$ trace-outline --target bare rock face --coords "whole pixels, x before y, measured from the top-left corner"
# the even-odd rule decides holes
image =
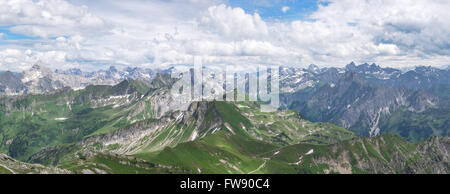
[[[356,73],[350,72],[346,74],[333,85],[325,85],[311,92],[307,98],[298,101],[290,104],[292,105],[288,108],[295,109],[304,114],[307,119],[314,121],[321,121],[332,122],[338,125],[352,130],[360,135],[373,137],[385,133],[394,131],[395,130],[387,127],[388,123],[395,121],[389,120],[393,114],[402,114],[401,110],[411,114],[419,115],[425,111],[444,107],[448,102],[440,97],[424,91],[414,91],[406,88],[386,87],[378,86],[371,84]],[[409,137],[406,131],[404,138],[412,139],[415,137]],[[430,136],[424,135],[421,140],[425,139]],[[406,121],[409,117],[403,117]],[[286,101],[296,101],[291,99]]]
[[[46,67],[41,62],[37,62],[32,68],[28,70],[16,75],[10,72],[0,73],[0,95],[43,94],[41,93],[51,92],[65,87],[69,87],[75,90],[82,89],[90,85],[115,85],[126,79],[140,79],[151,80],[155,74],[152,70],[136,68],[128,68],[122,71],[117,70],[114,66],[106,71],[102,70],[95,72],[83,72],[78,69],[71,69],[63,71],[59,70],[53,71]]]
[[[25,87],[20,78],[20,75],[12,73],[13,72],[8,71],[6,72],[0,73],[0,94],[15,95],[19,95],[23,93],[25,89]]]
[[[419,161],[416,165],[422,169],[414,171],[414,173],[436,173],[445,174],[449,173],[450,163],[450,137],[433,137],[417,146],[416,151],[417,154],[423,156],[423,160]]]
[[[12,158],[4,154],[0,154],[0,175],[1,173],[12,174],[68,174],[72,173],[69,170],[61,169],[53,167],[48,167],[38,164],[32,164],[19,161]]]
[[[449,137],[434,137],[418,144],[414,144],[404,141],[400,137],[391,135],[384,135],[379,137],[369,138],[360,138],[336,144],[330,146],[329,150],[332,150],[333,154],[330,153],[321,155],[317,155],[312,159],[314,164],[325,164],[329,166],[329,170],[336,172],[345,174],[361,172],[373,174],[394,174],[398,173],[405,174],[447,174],[450,169],[450,141]]]
[[[54,72],[40,63],[38,62],[29,70],[23,72],[21,81],[26,87],[25,93],[38,94],[53,91],[65,87],[69,87],[75,89],[81,89],[89,85],[112,85],[116,84],[121,80],[109,79],[111,78],[104,79],[100,77],[85,77],[78,75],[66,74],[62,74]]]
[[[180,143],[194,140],[198,138],[203,137],[222,127],[223,122],[218,113],[214,111],[212,103],[204,102],[193,102],[186,111],[174,111],[161,117],[156,121],[144,121],[136,123],[132,126],[120,129],[111,133],[98,135],[85,139],[76,145],[88,147],[95,143],[100,143],[105,147],[104,151],[108,151],[119,154],[132,154],[144,151],[154,151],[162,149],[166,147],[173,147]],[[213,118],[209,121],[205,123],[205,118],[208,113]],[[112,145],[116,145],[114,149],[109,149],[107,148]]]
[[[283,106],[292,109],[296,109],[308,119],[314,121],[332,122],[340,126],[350,129],[360,135],[367,136],[376,136],[381,134],[394,132],[409,140],[416,141],[421,141],[433,135],[449,135],[447,126],[439,123],[448,123],[448,119],[442,118],[448,112],[450,91],[450,70],[421,66],[405,71],[397,69],[381,67],[375,64],[366,64],[357,65],[352,62],[344,68],[322,68],[312,65],[308,68],[280,68],[280,87],[283,93],[281,97]],[[425,123],[429,122],[432,127],[427,124],[419,125],[412,124],[414,119]],[[302,86],[309,81],[313,83],[306,87]],[[436,127],[440,132],[435,132]]]

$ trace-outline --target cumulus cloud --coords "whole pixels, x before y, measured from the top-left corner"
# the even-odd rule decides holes
[[[0,53],[0,62],[1,60],[0,67],[6,70],[18,71],[22,71],[27,69],[33,64],[40,60],[44,61],[49,64],[60,64],[63,68],[66,63],[66,53],[61,51],[52,51],[38,52],[34,52],[29,49],[28,50],[14,49],[3,49]]]
[[[322,8],[312,16],[313,18],[332,22],[348,23],[353,23],[357,26],[362,28],[363,32],[373,36],[373,41],[377,43],[388,43],[395,44],[403,50],[410,52],[415,52],[432,53],[441,52],[448,55],[450,39],[448,39],[450,32],[449,22],[446,18],[450,17],[450,13],[446,10],[450,8],[450,2],[437,0],[433,1],[417,0],[419,1],[372,1],[364,2],[347,0],[345,1],[339,1]],[[339,19],[331,16],[339,14]]]
[[[237,39],[245,39],[257,37],[261,38],[268,35],[268,29],[266,24],[256,12],[253,15],[245,13],[244,9],[238,8],[233,8],[222,4],[218,6],[213,6],[208,9],[207,15],[202,18],[200,24],[206,26],[211,32],[218,33],[226,38]]]
[[[204,41],[195,41],[191,42],[185,46],[188,54],[196,55],[219,56],[268,56],[279,57],[289,55],[289,51],[281,47],[276,46],[271,43],[266,41],[250,40],[245,40],[241,41],[226,42]]]
[[[290,10],[290,7],[287,6],[283,6],[281,9],[282,12],[285,13],[289,10]]]
[[[87,6],[75,6],[63,0],[42,0],[38,1],[26,0],[4,0],[0,2],[0,24],[5,26],[14,25],[10,30],[14,33],[22,34],[30,36],[36,36],[44,38],[52,36],[71,35],[78,32],[95,32],[103,31],[107,24],[100,18],[89,12]]]
[[[312,63],[320,65],[341,66],[351,61],[362,62],[374,62],[387,66],[422,65],[440,65],[448,64],[450,51],[450,28],[449,1],[435,0],[399,1],[382,0],[378,1],[332,0],[326,4],[318,4],[318,9],[302,19],[278,20],[265,20],[256,12],[250,13],[241,8],[226,5],[220,0],[178,0],[168,1],[158,0],[152,1],[130,0],[125,1],[55,0],[5,0],[0,2],[0,26],[7,27],[10,33],[41,38],[21,40],[4,40],[5,44],[0,44],[0,68],[19,71],[30,66],[39,59],[52,68],[60,68],[79,67],[83,69],[94,69],[112,65],[159,67],[175,64],[192,64],[192,56],[202,56],[206,65],[230,64],[248,66],[262,64],[270,64],[306,66]],[[290,11],[288,7],[282,7],[282,12]]]

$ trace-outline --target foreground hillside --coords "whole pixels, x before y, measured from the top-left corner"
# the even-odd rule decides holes
[[[257,173],[308,173],[318,174],[341,173],[347,174],[352,173],[433,173],[448,174],[449,170],[450,158],[448,154],[450,147],[450,139],[435,137],[416,144],[409,143],[394,135],[384,135],[374,138],[357,138],[330,145],[323,145],[304,143],[287,146],[277,146],[269,143],[244,137],[225,131],[221,131],[201,139],[180,144],[172,148],[168,147],[157,153],[141,153],[133,155],[124,155],[102,152],[97,149],[83,150],[76,150],[76,156],[68,160],[63,160],[56,164],[57,167],[45,167],[41,165],[27,164],[28,168],[13,172],[26,173],[94,173],[102,174],[109,173],[124,173],[128,174],[143,173],[230,173],[248,174]],[[53,157],[57,155],[70,155],[61,150],[57,149],[45,153],[34,159],[35,162],[42,158]],[[12,168],[10,163],[5,163],[1,160],[0,165],[5,169],[2,173],[8,173],[8,169]],[[20,165],[22,169],[24,165]]]
[[[0,154],[0,174],[65,174],[72,173],[71,171],[63,169],[61,169],[53,167],[48,167],[38,164],[32,164],[19,161],[8,156],[4,154]]]
[[[417,144],[411,144],[394,135],[385,135],[374,138],[357,138],[330,145],[323,145],[304,143],[283,147],[275,147],[260,141],[254,141],[233,135],[229,134],[216,134],[195,142],[184,143],[174,148],[168,148],[154,156],[141,155],[137,156],[162,164],[179,167],[193,173],[320,173],[442,173],[449,173],[450,158],[448,154],[450,147],[450,138],[433,138]]]

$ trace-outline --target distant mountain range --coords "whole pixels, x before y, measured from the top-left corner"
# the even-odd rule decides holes
[[[443,69],[432,67],[418,66],[411,70],[404,72],[398,69],[390,68],[383,68],[375,64],[366,64],[356,65],[352,62],[343,68],[337,68],[333,67],[329,68],[320,68],[315,65],[311,65],[307,68],[281,67],[280,70],[283,79],[282,84],[283,92],[294,92],[304,88],[309,85],[323,84],[336,84],[338,80],[348,72],[353,72],[357,74],[362,78],[368,81],[370,84],[384,86],[403,87],[414,90],[429,90],[442,85],[448,85],[450,82],[450,73],[449,69]]]
[[[405,72],[391,68],[382,68],[374,64],[364,64],[357,66],[352,62],[344,68],[324,68],[320,69],[314,66],[310,68],[291,72],[303,72],[303,76],[299,76],[298,80],[304,83],[314,83],[313,85],[299,89],[292,88],[296,84],[285,84],[290,82],[282,82],[284,89],[296,92],[287,92],[282,95],[283,102],[286,108],[298,110],[308,119],[316,121],[332,122],[340,126],[350,129],[363,136],[375,136],[384,133],[395,133],[409,140],[416,141],[425,139],[433,135],[441,135],[445,136],[449,134],[450,110],[449,106],[450,88],[450,71],[431,67],[417,67],[413,70]],[[296,74],[292,73],[284,76],[291,80]]]
[[[76,90],[78,89],[82,89],[89,85],[114,85],[126,79],[141,79],[150,80],[156,74],[152,69],[132,68],[127,68],[121,71],[112,66],[107,70],[102,70],[95,72],[84,72],[79,69],[58,70],[53,71],[38,62],[30,69],[21,73],[6,72],[0,73],[0,94],[12,95],[31,94],[38,94],[55,91],[64,87],[69,87]]]
[[[383,68],[374,64],[362,64],[358,66],[352,62],[344,68],[320,68],[315,65],[311,65],[307,68],[284,67],[280,67],[281,83],[281,92],[286,93],[290,93],[315,86],[319,83],[335,84],[346,72],[355,72],[372,84],[387,86],[404,87],[415,90],[422,89],[436,90],[443,85],[447,85],[450,81],[449,73],[449,69],[442,69],[431,67],[419,66],[412,70],[403,73],[400,69],[388,68]],[[13,95],[50,92],[63,87],[69,87],[73,89],[81,89],[89,85],[114,85],[126,79],[140,79],[151,80],[158,73],[170,73],[172,68],[164,69],[147,69],[135,67],[128,67],[122,70],[119,70],[113,66],[106,70],[101,70],[93,72],[85,72],[76,68],[65,70],[57,70],[53,71],[46,68],[41,62],[37,62],[31,69],[20,73],[8,71],[0,72],[0,94]]]

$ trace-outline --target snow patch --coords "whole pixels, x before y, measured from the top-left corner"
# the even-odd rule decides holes
[[[184,114],[185,113],[181,113],[177,116],[176,121],[178,121],[183,118]]]
[[[233,134],[235,134],[231,126],[229,125],[231,124],[226,123],[224,124],[227,129]]]
[[[74,91],[78,91],[84,89],[86,87],[76,87],[72,88]]]
[[[212,131],[212,135],[213,134],[219,130],[221,128],[216,128]]]
[[[279,154],[280,151],[276,151],[273,155],[274,156],[278,154]]]
[[[194,130],[191,136],[190,140],[193,141],[197,138],[198,134],[197,130]]]
[[[436,104],[431,101],[430,99],[426,99],[427,103],[431,105],[431,106],[435,106]]]

